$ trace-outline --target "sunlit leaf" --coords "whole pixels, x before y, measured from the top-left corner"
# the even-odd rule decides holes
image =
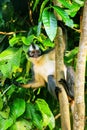
[[[62,3],[61,4],[66,8],[65,10],[68,14],[69,15],[72,17],[74,17],[77,13],[77,12],[80,8],[81,7],[83,6],[84,2],[85,1],[78,0],[74,0],[71,2],[70,0],[70,2],[67,0],[60,0],[58,1]]]
[[[31,122],[24,119],[20,119],[19,121],[16,121],[14,125],[9,128],[9,130],[32,130],[32,123]]]
[[[38,106],[42,114],[43,118],[43,125],[46,126],[48,125],[50,129],[53,129],[55,126],[55,120],[53,115],[48,105],[45,101],[46,100],[41,99],[37,99],[36,102],[36,103]]]
[[[33,8],[33,10],[34,12],[36,8],[40,1],[41,0],[35,0]]]
[[[9,117],[10,108],[8,107],[7,107],[2,110],[4,111],[0,111],[0,116],[2,116],[2,118],[6,119],[10,118]]]
[[[51,42],[49,38],[46,38],[43,43],[44,45],[45,46],[50,47],[54,47],[54,43],[52,41]]]
[[[27,37],[22,36],[24,37],[21,38],[23,42],[25,45],[29,45],[33,42],[34,36],[35,35],[31,35]]]
[[[41,28],[42,22],[40,20],[38,23],[37,32],[37,36],[39,36],[41,32]]]
[[[26,107],[26,110],[25,115],[27,119],[29,119],[33,122],[34,126],[37,126],[35,127],[39,128],[39,130],[42,130],[43,126],[42,117],[40,112],[37,106],[33,104],[29,103],[28,103]]]
[[[21,116],[25,111],[25,101],[22,99],[17,98],[17,100],[16,98],[11,106],[10,116],[14,118],[15,119]]]
[[[57,21],[54,15],[55,14],[51,12],[46,9],[44,9],[42,16],[43,23],[47,34],[51,41],[53,41],[56,35],[57,27]]]
[[[12,72],[16,72],[14,71],[19,68],[21,58],[21,54],[22,50],[21,48],[19,49],[13,48],[9,48],[7,49],[0,54],[0,69],[4,77],[8,77],[11,78]]]
[[[20,36],[15,36],[13,37],[9,40],[10,47],[11,46],[12,48],[15,44],[19,43],[20,39]]]
[[[74,25],[72,18],[71,20],[68,14],[66,13],[68,12],[63,11],[65,10],[57,6],[53,6],[54,10],[56,11],[58,15],[60,15],[62,19],[65,23],[67,26],[71,27],[75,26]]]
[[[5,119],[0,116],[0,129],[3,130],[7,130],[13,123],[13,119],[11,118]]]

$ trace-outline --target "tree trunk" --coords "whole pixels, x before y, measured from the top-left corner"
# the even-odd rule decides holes
[[[58,83],[60,82],[58,82],[62,77],[62,79],[66,78],[64,76],[64,70],[65,68],[63,60],[64,56],[64,52],[66,44],[65,46],[65,43],[63,33],[62,28],[58,27],[57,34],[54,41],[55,43],[55,64],[56,78],[56,82],[57,86],[61,88],[61,93],[58,95],[59,99],[60,106],[61,120],[61,126],[62,130],[71,130],[70,121],[69,105],[69,104],[68,100],[67,95],[62,85]],[[54,5],[59,6],[61,6],[59,2],[58,4],[58,0],[53,0]],[[61,20],[61,17],[57,14],[55,13],[57,12],[54,12],[57,19],[60,20]]]
[[[63,80],[64,78],[64,72],[65,68],[63,60],[65,45],[64,41],[63,36],[62,28],[58,27],[58,30],[57,35],[55,39],[55,44],[56,48],[55,46],[56,52],[55,58],[56,62],[55,60],[56,63],[55,65],[56,71],[56,82],[57,86],[61,88],[61,93],[59,95],[60,111],[61,115],[61,122],[62,130],[71,130],[70,123],[70,119],[69,108],[69,104],[67,96],[65,91],[62,85],[57,82],[62,78]]]
[[[83,14],[82,27],[81,36],[80,38],[79,49],[77,62],[76,71],[76,75],[75,86],[74,90],[75,96],[75,105],[74,110],[73,125],[73,129],[76,130],[84,130],[85,118],[85,110],[84,95],[84,91],[85,75],[86,60],[87,50],[87,0],[85,2]]]

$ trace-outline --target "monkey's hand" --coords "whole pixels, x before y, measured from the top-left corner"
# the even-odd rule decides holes
[[[74,100],[74,94],[71,88],[70,87],[69,85],[68,87],[67,81],[64,79],[62,79],[58,82],[61,84],[62,84],[66,92],[69,97],[70,98],[72,99],[70,100]]]
[[[32,83],[31,82],[27,84],[20,83],[16,81],[14,81],[13,84],[20,87],[27,88],[32,88]]]
[[[17,86],[21,87],[22,85],[23,84],[16,81],[13,81],[12,83]]]

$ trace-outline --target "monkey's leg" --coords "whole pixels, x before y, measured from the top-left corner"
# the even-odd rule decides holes
[[[53,95],[54,98],[57,99],[58,93],[62,91],[61,90],[60,88],[56,86],[56,83],[53,75],[49,75],[48,78],[48,91],[49,91],[51,95]]]

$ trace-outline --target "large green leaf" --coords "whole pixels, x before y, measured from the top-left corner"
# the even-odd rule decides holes
[[[9,78],[7,77],[11,78],[13,72],[14,72],[19,68],[20,64],[22,49],[23,48],[18,49],[14,48],[9,48],[7,49],[0,54],[0,69],[3,75],[3,76]]]
[[[17,98],[17,100],[16,98],[11,106],[10,116],[14,119],[14,120],[22,115],[25,111],[25,101],[22,99]]]
[[[17,49],[15,48],[7,48],[6,50],[1,53],[0,54],[0,65],[2,61],[6,61],[12,59],[14,54],[15,52],[16,54]]]
[[[57,15],[60,15],[62,19],[65,23],[67,26],[71,27],[75,26],[74,25],[72,18],[71,20],[67,12],[63,11],[65,10],[57,6],[53,6],[54,10],[59,14]]]
[[[55,127],[55,120],[53,115],[48,105],[45,101],[46,100],[41,99],[37,99],[39,100],[36,100],[36,104],[37,104],[39,108],[41,113],[42,113],[43,119],[43,126],[47,126],[48,125],[50,129],[51,130]]]
[[[7,130],[13,123],[13,119],[11,118],[5,119],[0,116],[0,130]]]
[[[24,119],[21,119],[17,121],[16,120],[15,124],[10,127],[9,130],[32,130],[32,123],[31,122]]]
[[[65,8],[68,8],[66,9],[65,9],[68,14],[72,17],[74,17],[75,16],[77,12],[80,8],[81,7],[83,6],[84,2],[80,0],[71,2],[70,0],[70,2],[67,0],[59,0]]]
[[[57,27],[57,21],[54,15],[55,14],[51,12],[46,9],[44,9],[42,16],[43,23],[47,34],[49,37],[51,41],[53,41],[56,35]]]
[[[25,115],[27,119],[29,119],[33,122],[34,126],[35,126],[40,130],[42,130],[43,126],[42,117],[40,112],[38,108],[36,108],[38,107],[34,105],[36,104],[28,103],[26,106],[26,110]]]

